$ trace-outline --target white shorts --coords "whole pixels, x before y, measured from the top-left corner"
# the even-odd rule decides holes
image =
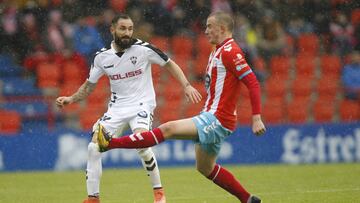
[[[105,127],[104,128],[112,134],[118,137],[122,136],[126,130],[130,129],[134,132],[135,129],[144,128],[142,129],[150,130],[152,126],[153,117],[153,113],[154,107],[148,105],[142,104],[144,105],[128,106],[129,107],[116,108],[114,107],[108,108],[107,112],[94,124],[94,128],[98,122]]]

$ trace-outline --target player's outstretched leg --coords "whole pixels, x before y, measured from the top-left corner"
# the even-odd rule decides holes
[[[147,173],[150,178],[151,183],[153,188],[154,196],[154,203],[166,203],[165,193],[161,183],[160,174],[158,164],[155,155],[152,150],[151,148],[146,148],[142,149],[137,149],[138,153],[141,158],[141,159],[143,166]]]
[[[99,131],[98,134],[97,140],[99,145],[100,151],[104,151],[115,148],[145,148],[153,146],[158,144],[164,141],[164,137],[163,134],[159,128],[154,128],[153,130],[140,133],[137,133],[117,138],[112,137],[104,128],[101,124],[98,124],[97,130]]]
[[[207,178],[211,180],[216,184],[227,191],[235,196],[243,203],[261,203],[261,201],[258,197],[250,195],[235,177],[227,170],[219,165],[215,165],[215,167]]]

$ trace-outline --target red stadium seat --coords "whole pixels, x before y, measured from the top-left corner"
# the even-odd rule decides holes
[[[51,88],[57,87],[59,86],[61,77],[61,73],[60,66],[56,65],[58,64],[44,63],[40,63],[42,64],[39,64],[36,70],[36,72],[38,80],[38,87],[42,88],[46,88],[53,87]]]
[[[359,24],[360,24],[360,8],[358,8],[353,10],[352,9],[351,17],[351,21],[354,26],[354,27]]]
[[[322,123],[327,122],[332,122],[333,119],[335,114],[335,105],[333,101],[323,100],[318,99],[314,104],[312,112],[313,112],[313,115],[314,121]]]
[[[264,86],[266,94],[269,97],[275,97],[280,96],[278,97],[283,97],[286,95],[287,91],[287,81],[283,79],[279,79],[275,77],[272,77],[265,82],[265,86]]]
[[[339,91],[339,80],[338,78],[324,77],[318,81],[316,86],[316,90],[318,94],[318,97],[324,98],[328,98],[330,100],[334,100],[337,95]]]
[[[176,55],[171,59],[174,60],[177,65],[181,68],[185,75],[189,75],[190,73],[190,66],[189,62],[190,62],[189,58],[186,58],[186,56],[180,55]]]
[[[291,92],[294,97],[303,96],[309,96],[311,95],[313,91],[313,87],[312,82],[314,81],[310,78],[306,77],[298,77],[300,78],[296,78],[292,83],[291,90]]]
[[[304,76],[308,77],[312,77],[315,75],[316,63],[316,59],[314,56],[310,55],[306,55],[302,54],[304,55],[297,55],[296,60],[296,65],[295,63],[296,69],[296,73],[297,77],[304,77]]]
[[[293,101],[287,104],[286,109],[287,118],[288,122],[293,123],[306,123],[308,119],[309,104],[309,100],[307,99],[302,100],[296,99],[298,100],[293,100]]]
[[[193,104],[193,103],[189,101],[185,107],[184,112],[184,116],[185,118],[189,118],[197,115],[201,112],[204,106],[204,100],[201,100],[203,101],[195,104]]]
[[[202,58],[203,57],[208,58],[213,49],[213,47],[209,42],[207,38],[204,34],[199,34],[197,37],[196,42],[196,46],[197,56]]]
[[[360,121],[360,103],[357,101],[348,100],[345,100],[341,101],[339,109],[340,120],[346,122],[356,121]]]
[[[80,116],[79,121],[80,119],[80,124],[83,130],[91,130],[94,124],[104,113],[104,108],[101,108],[101,106],[91,106],[86,108],[78,115]]]
[[[159,49],[164,52],[168,52],[169,50],[169,38],[167,37],[159,36],[155,36],[150,39],[150,43],[152,44]]]
[[[319,40],[316,34],[308,33],[304,34],[301,34],[298,38],[297,45],[299,54],[305,54],[315,56],[318,54],[319,46]]]
[[[243,125],[247,125],[251,124],[252,119],[251,115],[252,117],[252,111],[250,103],[249,106],[238,106],[237,109],[237,120],[239,124]]]
[[[70,84],[68,83],[75,84],[76,84],[80,86],[84,81],[85,78],[80,77],[78,76],[82,76],[82,70],[80,70],[80,66],[79,68],[75,63],[71,62],[66,62],[62,68],[62,73],[63,83],[66,84]]]
[[[341,73],[341,60],[338,56],[334,55],[324,55],[320,57],[321,66],[321,71],[323,76],[328,76],[330,75],[336,77],[340,77]]]
[[[184,96],[184,91],[181,85],[176,81],[175,81],[170,85],[166,85],[166,87],[164,89],[163,94],[165,101],[171,101],[173,100],[179,102],[179,104],[181,103],[185,95]]]
[[[21,129],[21,125],[22,119],[19,113],[15,111],[7,110],[0,110],[0,134],[9,135],[15,134],[19,133]]]
[[[104,104],[108,102],[110,98],[111,94],[108,85],[101,81],[104,81],[102,80],[100,81],[99,81],[96,87],[92,93],[87,97],[87,103],[96,104]]]
[[[238,123],[242,125],[246,125],[251,124],[252,109],[251,104],[250,98],[249,98],[247,89],[245,88],[247,87],[242,87],[241,91],[239,92],[242,92],[239,99],[237,107],[237,119]]]
[[[190,37],[183,35],[181,36],[173,36],[171,40],[171,44],[173,55],[188,59],[191,59],[192,55],[193,47],[193,41]]]
[[[154,121],[160,123],[160,124],[163,123],[170,121],[177,120],[183,118],[182,111],[182,109],[183,105],[179,105],[178,101],[174,100],[170,100],[172,101],[167,101],[160,105],[155,109],[154,116]]]
[[[262,109],[262,114],[266,123],[271,124],[280,124],[284,122],[285,121],[284,110],[284,103],[282,99],[275,99],[271,100],[267,100]]]
[[[208,64],[209,56],[206,56],[198,55],[193,61],[192,65],[193,71],[194,74],[199,77],[204,77],[206,72],[206,68]]]
[[[283,56],[275,56],[271,58],[270,62],[270,66],[271,74],[274,75],[274,74],[279,75],[284,75],[284,78],[287,78],[290,70],[291,68],[291,60],[289,57]]]

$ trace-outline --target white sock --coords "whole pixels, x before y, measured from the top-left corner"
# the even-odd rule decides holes
[[[98,196],[99,194],[100,180],[102,173],[101,153],[98,150],[98,144],[93,142],[90,142],[88,146],[88,157],[86,173],[86,177],[87,191],[88,195],[93,196]]]
[[[154,154],[151,148],[147,148],[143,149],[137,149],[138,153],[141,158],[141,159],[143,166],[147,173],[150,178],[151,183],[153,187],[154,188],[158,188],[162,187],[161,183],[160,174],[157,162]]]

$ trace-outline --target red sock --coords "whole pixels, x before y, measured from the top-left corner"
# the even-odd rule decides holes
[[[164,141],[164,138],[162,133],[160,129],[156,128],[151,131],[143,132],[120,137],[118,138],[112,138],[108,146],[109,149],[118,148],[144,148],[153,146],[158,144]]]
[[[228,171],[224,168],[223,169],[220,165],[216,165],[211,173],[207,178],[211,180],[216,184],[227,191],[235,196],[243,203],[247,203],[248,199],[249,199],[250,195],[242,186],[238,180]]]

